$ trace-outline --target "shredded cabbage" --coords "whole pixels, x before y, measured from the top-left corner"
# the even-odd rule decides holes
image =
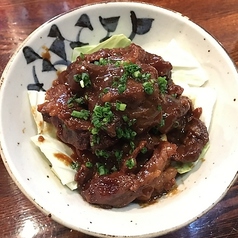
[[[101,49],[106,48],[110,49],[117,48],[123,48],[130,45],[131,44],[131,40],[126,37],[125,35],[121,34],[117,35],[112,36],[108,39],[96,45],[88,45],[74,48],[72,55],[72,61],[75,61],[77,57],[81,55],[82,54],[90,54],[95,52]]]

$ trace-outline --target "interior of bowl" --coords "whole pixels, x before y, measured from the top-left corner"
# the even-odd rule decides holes
[[[205,31],[180,14],[154,6],[138,3],[131,3],[115,2],[91,5],[78,8],[55,18],[44,24],[29,36],[10,61],[3,74],[0,99],[1,104],[0,113],[0,134],[2,157],[8,171],[21,190],[44,212],[60,223],[73,229],[97,236],[134,237],[146,237],[164,234],[187,224],[203,214],[222,197],[235,177],[238,164],[236,142],[238,135],[238,123],[234,116],[238,111],[236,96],[238,89],[237,73],[234,65],[225,51],[217,41]],[[203,161],[197,164],[192,171],[178,179],[178,189],[176,194],[164,196],[155,203],[145,207],[133,204],[121,209],[111,209],[107,210],[89,205],[81,197],[77,192],[73,192],[62,186],[50,169],[48,161],[44,157],[31,143],[30,137],[36,134],[36,128],[31,113],[27,95],[27,89],[48,89],[53,81],[57,76],[57,70],[66,66],[70,61],[73,47],[85,44],[96,44],[112,35],[122,33],[148,51],[155,52],[164,47],[174,38],[183,49],[192,52],[210,77],[206,85],[214,89],[217,94],[217,99],[210,128],[210,147]],[[102,18],[106,24],[102,24]]]

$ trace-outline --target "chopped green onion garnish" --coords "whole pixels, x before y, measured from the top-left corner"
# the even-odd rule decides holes
[[[130,128],[126,128],[122,129],[123,128],[117,128],[116,131],[117,136],[119,139],[124,138],[129,140],[133,140],[135,137],[137,133]]]
[[[99,138],[98,134],[93,134],[91,138],[90,144],[91,146],[92,147],[97,144],[99,144],[100,140],[100,136]]]
[[[132,153],[134,151],[135,147],[135,143],[132,141],[130,141],[130,146],[131,148],[130,153]]]
[[[110,86],[113,88],[117,88],[118,86],[118,82],[117,81],[113,81],[112,85]]]
[[[124,92],[126,89],[126,84],[122,83],[124,84],[119,84],[118,87],[118,91],[120,94]]]
[[[126,165],[128,169],[132,169],[135,165],[135,162],[133,158],[129,158],[126,162]]]
[[[99,132],[98,128],[92,128],[91,130],[91,134],[94,135],[98,134],[98,130]]]
[[[89,161],[85,163],[85,166],[88,168],[92,168],[93,166],[93,164]]]
[[[97,166],[99,175],[102,176],[100,175],[104,175],[108,174],[109,171],[108,170],[104,165],[98,163]]]
[[[87,110],[83,109],[80,111],[73,110],[71,114],[72,117],[75,117],[81,119],[87,120],[89,118],[90,112]]]
[[[144,83],[143,84],[144,90],[146,93],[150,95],[154,92],[154,88],[152,83],[150,82],[146,82]]]
[[[127,80],[127,76],[128,75],[124,74],[119,78],[119,82],[122,84],[126,84]]]
[[[149,73],[143,73],[141,76],[141,78],[145,81],[149,80],[151,76],[151,74]]]
[[[131,76],[133,76],[134,73],[139,71],[139,72],[141,71],[141,67],[139,65],[132,63],[125,63],[124,68],[126,73],[130,75]]]
[[[74,106],[74,103],[80,104],[80,105],[85,103],[85,99],[86,98],[82,97],[77,98],[77,95],[73,95],[75,96],[69,98],[67,102],[69,108],[70,108]]]
[[[105,94],[109,92],[109,88],[104,88],[103,91],[104,95]]]
[[[114,153],[117,160],[118,161],[120,161],[123,155],[123,151],[121,150],[116,150],[115,153]]]
[[[96,150],[95,153],[97,157],[102,157],[107,159],[108,157],[109,159],[110,153],[108,151],[102,150]]]
[[[128,122],[129,120],[128,116],[127,115],[123,115],[122,117],[125,122]]]
[[[162,118],[159,124],[160,127],[163,127],[165,125],[165,121],[164,118]]]
[[[78,83],[79,83],[82,88],[87,87],[91,85],[91,80],[90,82],[89,74],[85,72],[81,73],[83,74],[78,74],[74,75],[74,81]]]
[[[162,106],[160,105],[158,105],[157,108],[158,111],[162,111]]]
[[[141,149],[141,153],[145,154],[148,150],[146,147],[144,147]]]
[[[101,129],[104,126],[111,122],[114,116],[114,115],[111,110],[111,104],[107,102],[103,105],[105,106],[99,106],[97,104],[94,108],[92,116],[92,124],[93,124],[95,128]]]
[[[76,97],[76,95],[74,95],[74,96],[69,98],[67,102],[67,104],[69,104],[73,103]]]
[[[111,169],[112,172],[118,171],[117,167],[114,165]]]
[[[140,78],[142,75],[140,71],[138,71],[140,70],[136,71],[133,73],[133,77],[136,78]]]
[[[76,161],[71,163],[71,168],[75,170],[79,170],[80,166],[78,162]]]
[[[160,92],[164,94],[166,92],[167,88],[167,82],[166,77],[158,77],[158,83],[160,91]]]
[[[116,110],[123,111],[125,111],[127,105],[125,103],[117,102],[116,103]]]
[[[75,98],[75,100],[74,101],[79,104],[84,104],[85,102],[85,98],[83,97],[79,97],[81,98]]]

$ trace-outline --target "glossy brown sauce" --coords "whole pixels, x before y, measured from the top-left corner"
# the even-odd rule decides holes
[[[182,95],[184,88],[174,84],[171,75],[172,65],[157,55],[149,53],[133,43],[126,48],[110,49],[103,49],[91,54],[78,57],[76,61],[69,65],[66,70],[59,74],[57,79],[53,82],[52,86],[46,93],[46,102],[38,106],[38,110],[42,113],[44,120],[55,127],[59,139],[70,146],[73,150],[79,163],[78,170],[75,177],[79,191],[84,199],[90,203],[99,205],[105,208],[114,207],[122,207],[134,201],[144,204],[151,204],[161,196],[170,192],[175,194],[177,190],[173,188],[176,183],[177,169],[171,165],[171,161],[182,163],[193,162],[197,160],[204,146],[208,141],[208,133],[206,128],[199,118],[202,112],[201,108],[194,109],[190,99]],[[59,153],[54,156],[68,165],[73,160],[69,157]],[[45,49],[44,57],[48,57],[48,49]],[[161,137],[166,134],[167,141],[161,140]]]
[[[38,135],[38,141],[42,143],[43,141],[44,143],[45,139],[44,137],[40,135],[39,137]]]
[[[66,165],[68,166],[69,165],[72,163],[72,159],[68,156],[62,153],[54,153],[54,157],[61,161]]]
[[[43,48],[44,52],[43,51],[41,55],[42,57],[42,58],[50,61],[51,56],[49,52],[49,49],[45,46],[41,47]]]

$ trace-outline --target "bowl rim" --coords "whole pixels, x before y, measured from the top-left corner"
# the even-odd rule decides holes
[[[19,53],[22,49],[28,40],[35,35],[43,28],[51,22],[65,15],[83,8],[91,7],[97,5],[103,6],[103,5],[107,4],[124,5],[122,4],[131,5],[136,5],[141,7],[145,5],[168,11],[168,12],[177,14],[181,17],[185,18],[192,23],[196,25],[212,37],[222,48],[229,58],[237,72],[237,67],[234,61],[229,54],[223,45],[209,32],[198,24],[194,22],[187,17],[177,11],[162,7],[161,6],[149,3],[136,1],[137,2],[122,1],[118,2],[104,1],[100,2],[91,3],[75,7],[67,11],[61,13],[51,18],[32,31],[20,44],[13,53],[10,57],[10,59],[6,65],[1,76],[0,81],[0,94],[3,89],[6,82],[6,79],[11,66],[15,58]],[[11,178],[24,195],[42,212],[47,215],[49,213],[38,204],[34,200],[21,185],[15,177],[8,163],[8,160],[5,155],[5,153],[3,150],[2,143],[0,140],[0,152],[2,159],[4,165],[8,172]],[[221,200],[233,184],[238,176],[237,172],[227,188],[223,193],[221,197],[209,207],[204,211],[200,214],[199,214],[197,218],[201,217],[211,209],[215,204]],[[179,229],[183,227],[196,220],[196,218],[186,222],[185,224],[181,224],[177,227],[173,227],[171,231],[169,230],[162,231],[160,234],[148,234],[148,237],[150,237],[154,235],[163,235]],[[111,235],[97,234],[93,232],[86,230],[82,230],[80,231],[90,235],[94,235],[102,237],[107,237]],[[61,223],[57,217],[53,219],[60,223]],[[0,130],[0,138],[2,133]],[[143,237],[147,237],[147,236],[143,235]],[[0,106],[1,109],[1,103]],[[137,237],[139,236],[134,236]]]

